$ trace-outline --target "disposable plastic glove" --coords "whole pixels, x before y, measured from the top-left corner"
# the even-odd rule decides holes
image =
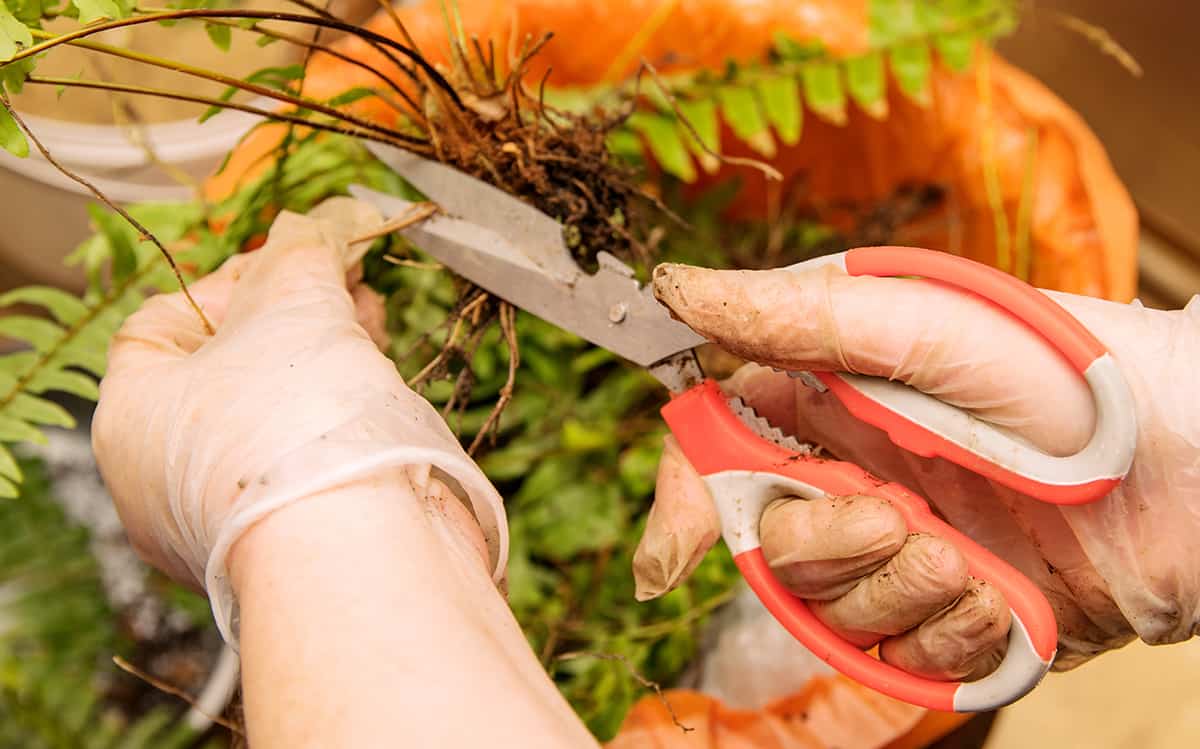
[[[1137,637],[1156,645],[1193,637],[1200,625],[1200,413],[1196,397],[1200,359],[1200,301],[1181,311],[1166,312],[1047,291],[1110,349],[1132,389],[1139,423],[1138,446],[1131,472],[1117,489],[1097,503],[1075,507],[1052,506],[991,483],[944,460],[920,458],[893,445],[882,431],[854,419],[838,401],[764,366],[746,365],[724,384],[779,427],[924,496],[947,521],[1006,560],[1040,586],[1053,606],[1059,625],[1058,669],[1066,669]],[[897,379],[1024,436],[1048,452],[1066,456],[1081,447],[1092,433],[1095,415],[1088,389],[1060,356],[1001,311],[986,302],[923,281],[850,277],[828,269],[800,274],[785,271],[727,272],[664,265],[655,275],[655,291],[679,318],[715,343],[746,360],[787,370],[838,370]],[[776,574],[797,594],[814,600],[815,614],[862,646],[882,639],[880,657],[908,670],[937,678],[976,678],[991,670],[1002,654],[1008,619],[1003,598],[990,586],[968,580],[962,558],[951,546],[927,536],[908,536],[899,515],[878,499],[859,497],[820,502],[780,501],[767,510],[761,523],[764,551]],[[703,483],[670,440],[660,468],[656,502],[634,563],[640,598],[658,596],[684,579],[718,537],[718,521]]]
[[[93,449],[134,547],[148,561],[187,585],[207,589],[221,633],[231,642],[236,639],[236,611],[225,565],[230,548],[248,528],[267,514],[320,492],[402,466],[447,542],[481,558],[500,583],[508,549],[502,501],[432,407],[408,387],[379,347],[385,343],[382,300],[359,281],[358,263],[370,242],[348,243],[381,223],[381,216],[368,204],[334,197],[304,216],[285,212],[278,217],[260,251],[233,259],[190,289],[217,330],[211,338],[180,293],[153,297],[125,323],[113,342],[93,427]],[[455,496],[468,500],[473,514]]]

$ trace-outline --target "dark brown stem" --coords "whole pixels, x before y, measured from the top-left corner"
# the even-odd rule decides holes
[[[64,166],[54,158],[11,105],[6,93],[0,93],[0,103],[42,155],[53,167],[65,176],[84,187],[106,206],[118,214],[137,230],[142,241],[151,241],[158,249],[170,267],[186,300],[201,321],[207,335],[213,335],[215,330],[202,310],[190,294],[181,272],[173,257],[161,241],[124,209],[114,203],[89,181]]]
[[[237,78],[191,66],[184,63],[101,43],[78,39],[70,42],[74,46],[142,63],[221,84],[286,103],[301,109],[307,109],[379,134],[411,143],[425,143],[425,140],[401,134],[392,129],[340,111],[335,108],[283,91],[247,82]]]
[[[376,134],[307,119],[299,116],[275,112],[240,103],[223,101],[214,97],[206,97],[131,85],[92,80],[31,75],[27,77],[26,82],[31,84],[60,86],[102,90],[163,98],[192,103],[221,107],[259,116],[269,120],[293,124],[318,130],[371,140],[396,146],[396,141],[392,138],[381,137]],[[412,148],[413,144],[405,142],[403,147]]]
[[[382,95],[383,91],[377,91],[375,95],[395,111],[405,116],[423,116],[416,104],[405,90],[398,85],[393,79],[376,70],[366,63],[343,53],[325,44],[266,28],[256,24],[248,29],[249,30],[267,37],[294,44],[307,49],[304,62],[305,69],[313,51],[317,51],[326,54],[372,74],[383,82],[411,108],[411,112],[406,112],[391,99]],[[244,28],[235,21],[225,20],[212,20],[210,23],[237,28]],[[314,35],[319,33],[320,29],[317,29]]]
[[[384,36],[368,30],[339,20],[327,14],[318,17],[282,12],[233,9],[216,9],[198,8],[151,13],[87,26],[53,38],[20,51],[3,63],[5,65],[40,54],[56,46],[114,29],[168,20],[237,18],[280,21],[327,28],[348,33],[385,46],[410,59],[445,92],[460,109],[463,103],[451,84],[428,62],[416,52]]]

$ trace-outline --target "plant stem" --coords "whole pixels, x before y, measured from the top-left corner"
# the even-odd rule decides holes
[[[390,98],[382,96],[382,92],[376,92],[376,96],[398,113],[405,116],[421,116],[420,109],[407,93],[395,81],[364,62],[343,53],[327,45],[263,27],[257,23],[247,29],[237,22],[223,19],[209,21],[209,23],[252,31],[267,37],[288,42],[307,49],[305,63],[313,51],[319,51],[353,66],[367,71],[382,81],[408,104],[412,112],[406,112]]]
[[[185,63],[102,43],[77,39],[69,42],[75,46],[173,71],[214,82],[293,105],[298,108],[315,111],[337,120],[345,121],[365,130],[373,131],[398,140],[419,144],[426,143],[425,139],[404,135],[392,129],[340,111],[335,108],[283,91],[252,83],[233,77],[189,65]]]
[[[320,17],[289,13],[234,9],[216,9],[198,8],[151,13],[87,26],[53,38],[19,51],[3,63],[0,67],[40,54],[54,47],[118,28],[178,19],[222,19],[237,18],[281,21],[328,28],[353,34],[361,38],[381,44],[399,52],[415,63],[462,109],[463,103],[451,84],[428,62],[417,53],[387,37],[357,26],[324,16]]]
[[[218,106],[259,116],[274,121],[285,122],[310,128],[394,145],[394,141],[355,129],[340,127],[294,115],[274,112],[245,104],[223,101],[214,97],[187,94],[126,84],[80,79],[30,75],[25,81],[30,84],[59,86],[103,90],[164,98],[191,103]]]
[[[172,255],[155,235],[133,217],[124,209],[114,203],[89,181],[64,166],[56,160],[11,105],[6,93],[0,93],[0,103],[33,143],[43,157],[62,174],[85,188],[110,209],[117,213],[137,230],[141,239],[153,243],[168,263],[188,304],[198,316],[206,333],[211,336],[215,334],[215,330],[201,308],[190,294],[181,272]]]

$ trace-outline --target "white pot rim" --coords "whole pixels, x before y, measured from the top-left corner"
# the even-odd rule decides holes
[[[42,116],[24,115],[23,119],[56,159],[65,166],[80,173],[113,199],[122,202],[147,199],[148,191],[157,200],[185,200],[193,196],[192,189],[182,185],[153,185],[127,178],[133,172],[150,167],[151,163],[144,149],[130,141],[126,128],[114,125],[98,125],[70,122]],[[260,116],[232,110],[225,110],[204,123],[192,119],[146,125],[144,131],[155,156],[166,164],[183,165],[194,162],[218,163],[254,125],[263,120]],[[91,195],[87,189],[63,175],[31,146],[31,154],[23,159],[0,151],[0,166],[30,179],[78,194]],[[266,98],[253,100],[250,104],[265,109],[272,109],[274,101]]]

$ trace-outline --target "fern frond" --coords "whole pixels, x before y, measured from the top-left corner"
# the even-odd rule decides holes
[[[889,78],[905,96],[925,107],[931,100],[930,87],[935,55],[951,70],[962,71],[970,67],[976,47],[1012,30],[1017,14],[1016,0],[870,0],[869,52],[840,59],[818,45],[800,43],[779,37],[771,59],[753,64],[728,64],[722,76],[704,72],[664,77],[657,82],[669,90],[683,116],[709,131],[708,110],[715,105],[732,136],[766,158],[773,156],[779,142],[791,146],[800,139],[804,109],[833,124],[845,125],[850,103],[877,118],[886,118]],[[651,104],[613,134],[613,150],[628,156],[651,156],[664,171],[687,183],[698,177],[695,161],[708,172],[715,168],[713,154],[720,152],[719,138],[700,149],[687,128],[680,126],[674,106],[664,106],[652,89],[642,95]],[[593,89],[591,98],[574,91],[553,91],[549,97],[556,106],[569,110],[595,101],[599,91]]]

